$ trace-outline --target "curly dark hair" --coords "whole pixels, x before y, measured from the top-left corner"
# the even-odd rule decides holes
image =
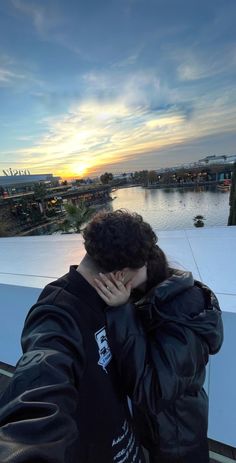
[[[85,248],[88,254],[100,267],[106,271],[120,270],[126,267],[135,269],[140,268],[148,261],[157,241],[157,237],[150,225],[143,220],[142,216],[136,213],[131,213],[123,209],[112,212],[102,211],[96,214],[83,232],[84,242]]]

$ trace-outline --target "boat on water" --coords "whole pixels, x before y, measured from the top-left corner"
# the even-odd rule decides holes
[[[217,189],[221,191],[226,191],[226,192],[230,190],[230,186],[221,185],[217,185]]]
[[[231,182],[230,180],[224,180],[224,182],[217,185],[216,188],[221,191],[225,191],[226,192],[230,190]]]

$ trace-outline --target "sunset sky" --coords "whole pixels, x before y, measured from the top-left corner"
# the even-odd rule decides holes
[[[76,177],[100,174],[105,171],[120,172],[150,169],[194,161],[211,154],[234,154],[236,149],[236,34],[235,30],[236,0],[0,0],[0,176],[4,168],[29,169],[31,173],[51,173],[65,177]]]

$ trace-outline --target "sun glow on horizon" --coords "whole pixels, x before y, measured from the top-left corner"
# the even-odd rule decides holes
[[[109,2],[101,8],[100,2],[93,1],[93,17],[90,2],[70,2],[70,8],[66,0],[43,2],[32,0],[11,0],[2,3],[0,19],[0,35],[1,39],[0,56],[0,171],[10,167],[21,170],[28,168],[33,173],[51,173],[64,179],[94,177],[106,172],[119,173],[144,169],[156,169],[169,165],[173,166],[186,161],[195,161],[208,155],[235,152],[236,93],[235,78],[236,67],[234,18],[236,13],[236,0],[229,0],[225,9],[220,1],[208,0],[205,14],[206,1],[192,2],[191,9],[185,6],[189,3],[171,1],[171,15],[167,14],[166,2],[159,1],[146,1]],[[78,19],[83,26],[78,28]]]
[[[89,169],[88,165],[81,163],[78,162],[73,165],[70,166],[70,175],[73,174],[74,176],[78,176],[78,177],[82,178],[88,175],[89,171]]]
[[[63,178],[83,178],[92,175],[99,175],[103,169],[113,171],[112,166],[122,170],[122,163],[130,162],[134,164],[134,170],[138,170],[138,158],[148,153],[154,153],[172,146],[180,145],[209,133],[218,133],[222,118],[222,102],[216,102],[213,108],[206,115],[201,106],[195,111],[194,118],[190,119],[178,107],[156,111],[141,105],[135,106],[124,99],[107,102],[102,102],[89,100],[71,107],[65,115],[55,119],[48,120],[47,132],[30,147],[18,149],[13,153],[21,158],[21,163],[25,165],[32,165],[31,169],[47,173],[49,170]],[[232,125],[233,117],[228,117],[227,126]]]

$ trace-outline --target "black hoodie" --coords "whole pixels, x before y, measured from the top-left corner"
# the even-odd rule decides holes
[[[220,349],[223,339],[223,329],[220,308],[216,297],[208,287],[194,280],[190,272],[175,271],[173,275],[153,289],[141,300],[137,303],[114,308],[107,310],[108,337],[112,352],[116,359],[125,388],[133,403],[137,427],[145,447],[149,448],[158,461],[199,462],[204,463],[209,461],[207,445],[208,400],[203,387],[209,354],[215,354]]]
[[[105,325],[104,303],[92,286],[76,271],[76,267],[72,267],[67,275],[46,286],[39,298],[28,314],[22,334],[22,346],[24,354],[18,363],[14,376],[0,399],[0,463],[144,463],[144,457],[132,429],[131,418],[127,403],[127,398],[123,388],[107,341]]]

